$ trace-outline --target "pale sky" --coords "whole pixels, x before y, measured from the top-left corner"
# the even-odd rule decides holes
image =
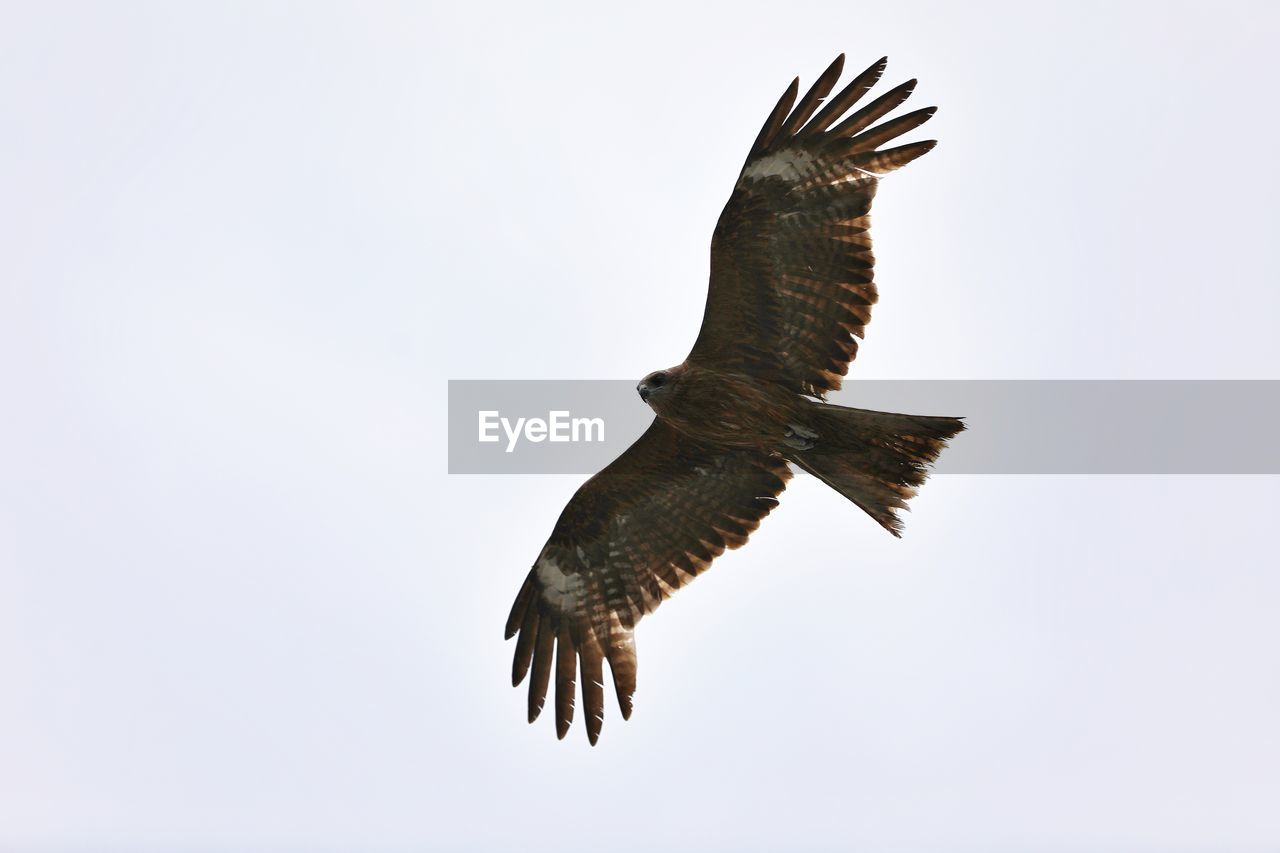
[[[701,321],[711,229],[757,129],[794,74],[806,85],[842,50],[851,72],[888,53],[887,84],[919,77],[912,105],[941,107],[926,129],[940,147],[883,183],[874,210],[881,302],[850,378],[1280,378],[1276,114],[1280,17],[1272,4],[793,3],[649,5],[8,3],[0,12],[0,850],[206,850],[1274,850],[1280,847],[1280,580],[1273,548],[1279,477],[937,477],[924,488],[899,542],[821,484],[799,477],[757,535],[640,625],[637,712],[623,724],[610,696],[601,744],[592,750],[579,725],[560,743],[546,717],[530,728],[500,632],[514,593],[580,478],[446,475],[446,379],[638,377],[683,358]]]

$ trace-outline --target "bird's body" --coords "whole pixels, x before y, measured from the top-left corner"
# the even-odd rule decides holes
[[[774,506],[797,465],[855,503],[895,536],[900,534],[899,512],[925,478],[928,466],[963,425],[955,418],[902,415],[842,407],[823,402],[826,392],[839,388],[877,299],[868,215],[880,178],[932,149],[931,140],[885,149],[880,146],[930,119],[933,107],[874,124],[908,98],[916,82],[901,84],[850,113],[885,70],[881,59],[828,99],[844,63],[841,56],[797,103],[798,81],[794,81],[765,121],[712,235],[710,282],[702,329],[683,364],[647,375],[636,388],[657,417],[643,436],[574,494],[523,583],[506,624],[506,637],[518,636],[513,665],[513,684],[529,676],[528,715],[531,722],[541,711],[554,670],[556,730],[562,738],[571,724],[579,672],[589,739],[595,744],[603,721],[603,663],[608,661],[623,717],[630,717],[636,682],[635,624],[708,566],[724,549],[740,547]]]
[[[786,435],[793,427],[810,428],[810,414],[804,398],[778,384],[749,375],[690,365],[686,363],[659,373],[667,377],[660,387],[642,392],[642,396],[660,419],[685,436],[720,447],[778,452],[784,448]]]

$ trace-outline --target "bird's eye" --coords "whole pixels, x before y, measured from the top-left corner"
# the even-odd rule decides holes
[[[652,387],[660,387],[666,382],[666,375],[662,373],[656,373],[651,376],[648,384]]]

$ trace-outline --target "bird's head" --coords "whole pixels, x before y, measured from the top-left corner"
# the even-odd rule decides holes
[[[655,371],[645,376],[637,385],[637,391],[642,400],[656,410],[660,409],[661,405],[668,400],[682,373],[683,365],[672,368]]]

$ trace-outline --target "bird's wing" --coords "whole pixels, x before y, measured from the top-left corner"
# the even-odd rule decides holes
[[[518,686],[533,665],[527,704],[530,723],[540,713],[554,669],[557,735],[564,737],[572,720],[575,682],[579,661],[588,737],[595,744],[603,722],[603,661],[608,660],[623,718],[629,718],[636,679],[636,658],[632,633],[637,621],[710,565],[726,549],[741,546],[775,505],[791,474],[783,459],[749,451],[724,451],[695,442],[658,420],[621,456],[582,486],[567,505],[518,594],[506,625],[506,638],[519,634],[514,656],[513,684]]]
[[[792,82],[760,131],[715,229],[712,243],[710,283],[703,324],[688,361],[772,379],[800,393],[819,396],[840,387],[876,299],[868,215],[878,177],[916,159],[936,145],[931,140],[885,149],[883,145],[928,120],[936,110],[930,106],[872,126],[906,100],[916,84],[912,79],[849,113],[882,75],[887,60],[878,61],[827,101],[842,71],[843,54],[829,67],[797,105],[798,79]]]

